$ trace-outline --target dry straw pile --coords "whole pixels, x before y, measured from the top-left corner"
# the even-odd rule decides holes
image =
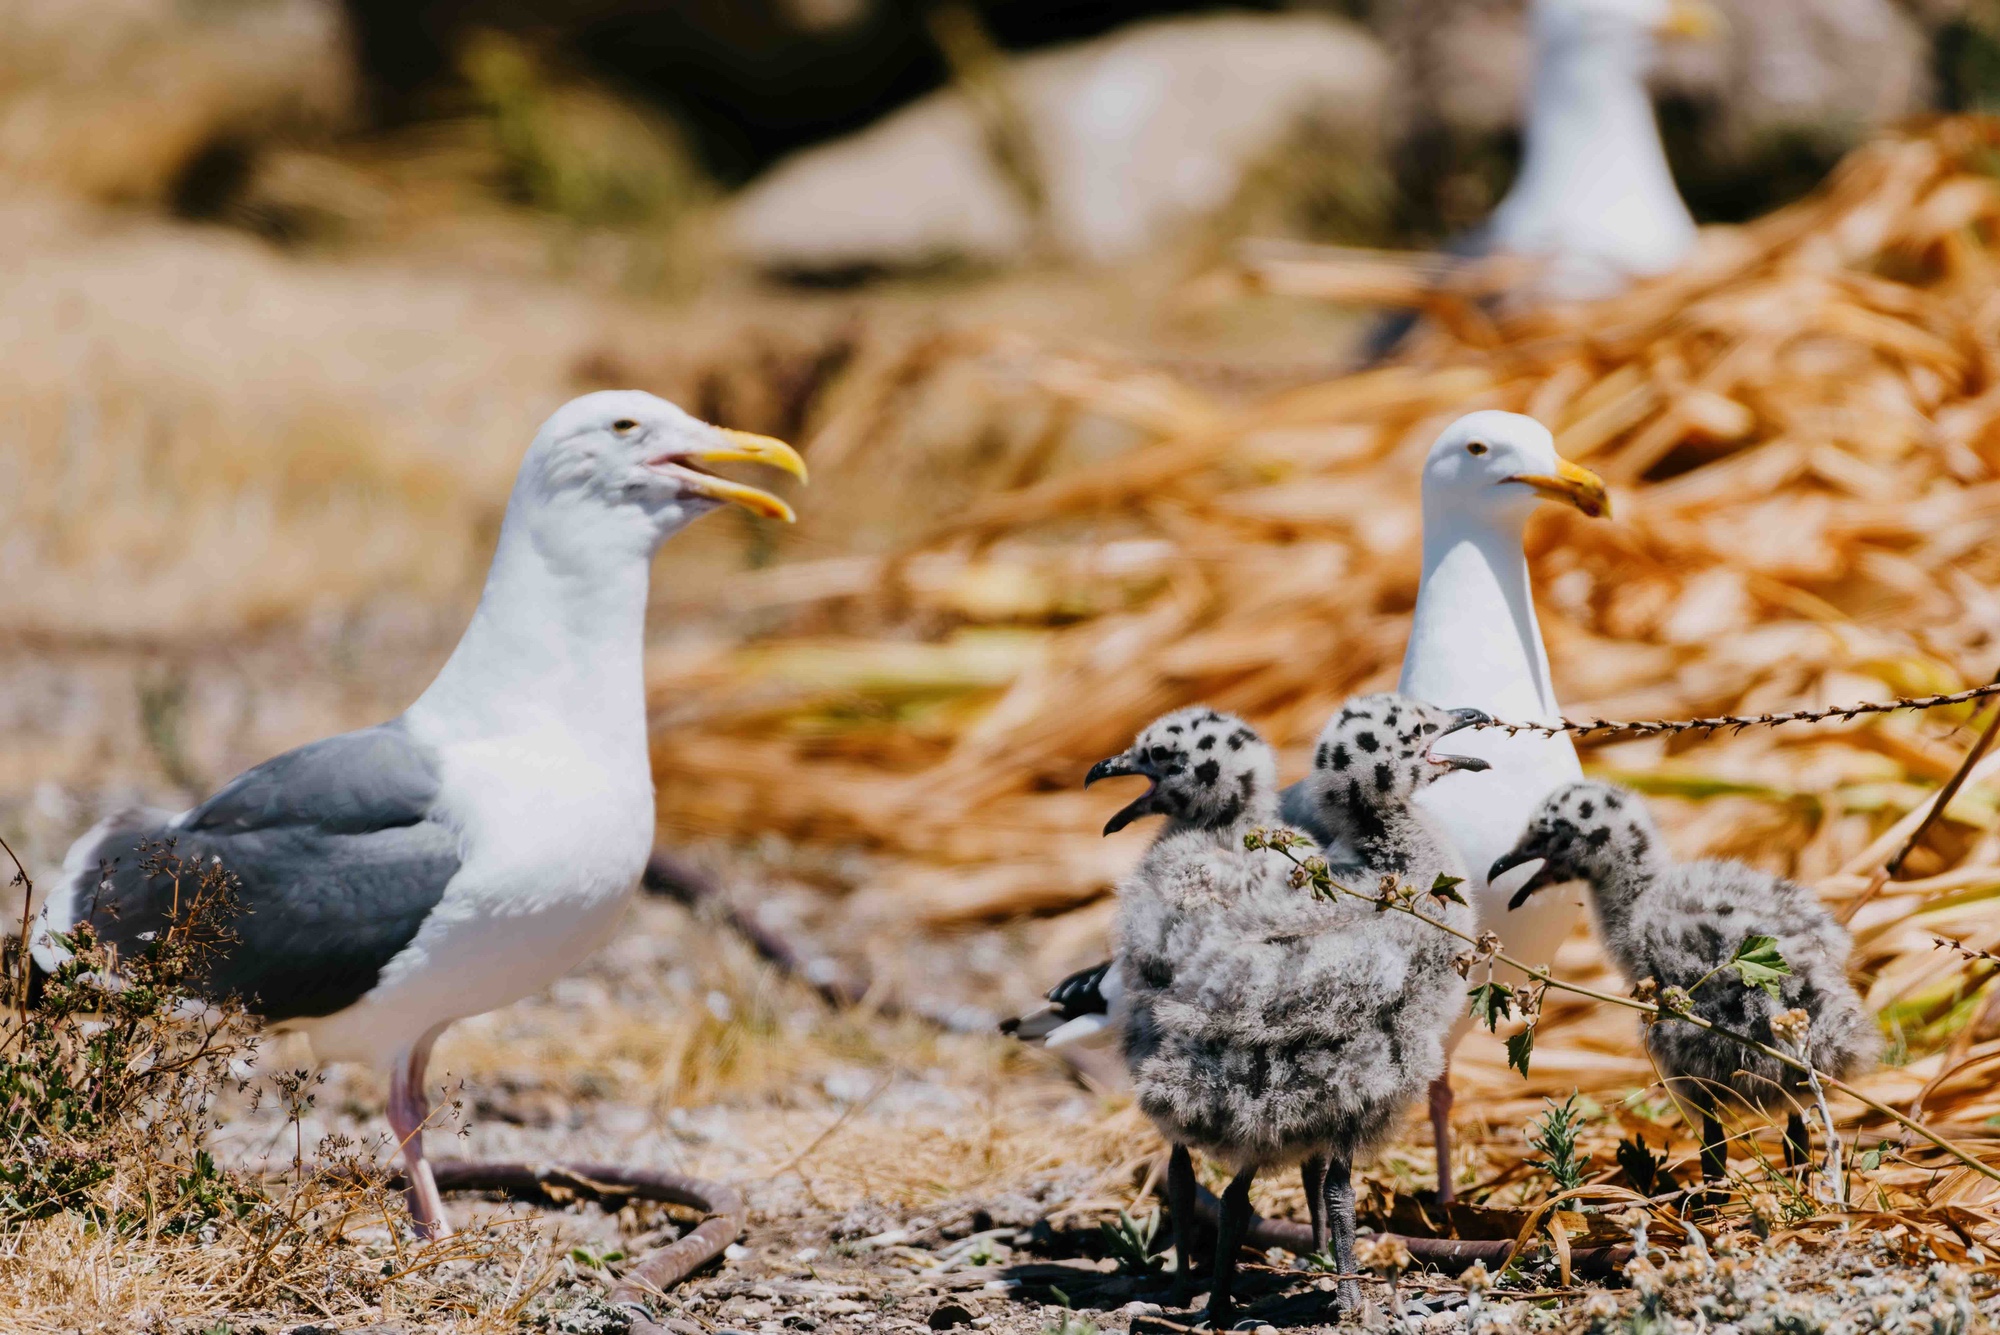
[[[852,376],[810,441],[821,477],[904,431],[899,421],[940,377],[1015,411],[1032,396],[1037,424],[1001,471],[1016,481],[895,554],[779,566],[744,578],[730,597],[778,610],[776,628],[727,652],[666,664],[654,683],[665,719],[656,760],[668,829],[722,835],[765,830],[877,850],[885,868],[856,909],[936,924],[1079,911],[1055,938],[1085,951],[1134,844],[1096,836],[1113,797],[1080,791],[1080,775],[1154,714],[1197,699],[1246,714],[1289,750],[1290,770],[1337,700],[1394,681],[1418,570],[1417,463],[1440,425],[1472,407],[1513,408],[1552,424],[1564,455],[1602,471],[1616,494],[1610,523],[1551,512],[1531,534],[1531,555],[1558,686],[1574,717],[1740,713],[1963,687],[2000,669],[2000,197],[2000,126],[1958,119],[1857,150],[1816,196],[1742,229],[1713,231],[1686,270],[1605,304],[1499,316],[1448,292],[1432,296],[1433,330],[1398,363],[1233,403],[1143,365],[1029,349],[997,333],[932,343]],[[1750,857],[1815,881],[1831,901],[1857,897],[1975,736],[1965,709],[1733,735],[1586,743],[1585,764],[1658,794],[1680,849]],[[1893,1061],[1869,1088],[1905,1107],[1927,1086],[1925,1113],[1977,1144],[1999,1107],[1977,992],[1994,967],[1934,948],[1934,934],[1999,945],[2000,833],[1988,763],[1856,923],[1860,967],[1891,1036]],[[1650,1081],[1627,1018],[1553,1003],[1530,1081],[1475,1044],[1464,1065],[1496,1119],[1571,1085],[1613,1096]],[[1420,270],[1289,256],[1250,266],[1251,282],[1296,293],[1407,287]],[[1122,432],[1138,442],[1058,469],[1050,461]],[[1563,957],[1572,977],[1600,968],[1582,933]],[[1932,1183],[1931,1201],[1977,1190],[1970,1178]]]

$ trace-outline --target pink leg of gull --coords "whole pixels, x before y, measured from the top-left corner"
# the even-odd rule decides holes
[[[437,1033],[426,1034],[392,1069],[387,1115],[405,1160],[409,1184],[405,1195],[418,1235],[430,1239],[450,1237],[452,1231],[444,1213],[442,1199],[430,1164],[424,1155],[423,1132],[430,1110],[424,1088],[425,1073]]]
[[[1452,1170],[1452,1143],[1450,1119],[1454,1096],[1450,1083],[1449,1063],[1446,1070],[1431,1083],[1429,1094],[1429,1110],[1435,1146],[1439,1201],[1450,1204],[1455,1198]]]

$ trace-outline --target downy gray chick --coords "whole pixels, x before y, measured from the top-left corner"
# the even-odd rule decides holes
[[[1275,763],[1268,749],[1240,719],[1203,707],[1192,707],[1163,716],[1145,729],[1129,751],[1095,764],[1083,780],[1086,788],[1107,777],[1161,774],[1147,791],[1108,820],[1101,833],[1109,837],[1146,815],[1164,814],[1169,820],[1156,836],[1155,844],[1185,831],[1238,821],[1253,794],[1271,795],[1275,788]],[[1046,993],[1044,1007],[1000,1022],[1001,1033],[1051,1048],[1114,1040],[1123,1027],[1122,978],[1113,959],[1071,974]],[[1245,753],[1245,744],[1255,739],[1257,747]]]
[[[1515,849],[1494,863],[1493,877],[1539,857],[1545,864],[1517,891],[1515,903],[1547,885],[1578,879],[1588,882],[1600,940],[1629,983],[1651,978],[1662,991],[1671,987],[1692,992],[1692,1012],[1713,1023],[1786,1051],[1792,1045],[1773,1036],[1771,1019],[1791,1009],[1805,1011],[1810,1062],[1842,1079],[1873,1064],[1881,1039],[1846,974],[1852,939],[1809,890],[1791,880],[1726,860],[1673,863],[1642,799],[1629,791],[1604,783],[1576,782],[1554,792],[1541,805]],[[1803,1078],[1781,1063],[1728,1037],[1685,1022],[1666,1021],[1641,1028],[1646,1046],[1677,1097],[1685,1097],[1704,1113],[1703,1173],[1711,1181],[1726,1174],[1726,1145],[1716,1113],[1716,1096],[1726,1090],[1758,1110],[1787,1102],[1793,1109],[1786,1130],[1787,1163],[1803,1162],[1809,1145],[1798,1101],[1809,1096]],[[1790,973],[1778,980],[1779,996],[1745,982],[1727,965],[1742,944],[1751,936],[1770,936]]]
[[[1195,1193],[1190,1147],[1233,1165],[1237,1174],[1222,1199],[1209,1317],[1218,1330],[1228,1321],[1235,1255],[1249,1220],[1249,1187],[1260,1168],[1295,1163],[1324,1167],[1313,1201],[1317,1234],[1330,1216],[1334,1253],[1343,1273],[1354,1273],[1352,1160],[1385,1140],[1444,1065],[1442,1041],[1458,1011],[1462,986],[1451,965],[1463,942],[1434,926],[1348,898],[1323,903],[1292,881],[1293,863],[1271,848],[1245,849],[1244,836],[1254,828],[1278,828],[1273,759],[1264,741],[1237,720],[1207,711],[1182,711],[1151,725],[1125,754],[1099,764],[1092,775],[1143,774],[1154,786],[1113,820],[1114,828],[1149,812],[1168,815],[1171,824],[1120,888],[1117,965],[1128,1010],[1121,1039],[1138,1103],[1174,1145],[1168,1188],[1180,1260],[1177,1301],[1190,1297],[1188,1234]],[[1342,884],[1371,895],[1389,873],[1416,889],[1420,909],[1464,932],[1476,923],[1471,906],[1426,894],[1441,877],[1463,877],[1463,867],[1447,839],[1409,801],[1415,792],[1453,769],[1482,767],[1483,760],[1430,754],[1438,737],[1486,718],[1476,711],[1447,711],[1389,695],[1356,699],[1327,726],[1311,780],[1316,802],[1337,817],[1354,855]],[[1339,1291],[1342,1307],[1359,1305],[1359,1285],[1347,1280]]]

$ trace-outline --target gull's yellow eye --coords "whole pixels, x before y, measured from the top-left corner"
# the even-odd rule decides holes
[[[615,421],[612,425],[614,432],[622,435],[630,433],[638,429],[639,424],[635,419],[623,418]]]
[[[1487,454],[1490,447],[1484,442],[1480,441],[1472,441],[1465,446],[1468,453],[1475,456]]]

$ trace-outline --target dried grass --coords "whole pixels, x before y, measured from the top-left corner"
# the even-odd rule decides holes
[[[2000,183],[1991,174],[2000,126],[1958,119],[1858,149],[1816,196],[1743,229],[1714,230],[1683,272],[1597,306],[1494,316],[1448,292],[1432,299],[1444,319],[1400,363],[1235,404],[1148,366],[972,334],[876,368],[824,417],[810,447],[822,477],[866,442],[891,442],[866,470],[870,486],[892,493],[909,412],[946,380],[975,431],[981,407],[1034,402],[1036,430],[988,432],[1013,462],[1013,484],[891,555],[775,567],[721,590],[719,601],[757,605],[782,623],[733,652],[662,664],[653,681],[663,723],[655,749],[664,825],[677,833],[790,836],[874,849],[888,867],[853,902],[862,920],[952,923],[1081,909],[1090,916],[1133,850],[1095,837],[1109,800],[1079,792],[1077,777],[1156,712],[1197,699],[1247,714],[1285,748],[1289,771],[1336,700],[1393,681],[1418,569],[1417,461],[1440,425],[1474,406],[1525,410],[1552,424],[1564,453],[1600,469],[1618,489],[1615,523],[1551,513],[1529,537],[1558,689],[1575,714],[1622,717],[1746,712],[1972,685],[2000,667],[2000,551],[1990,541],[2000,500]],[[1814,881],[1833,902],[1854,898],[1972,739],[1963,710],[1735,736],[1587,743],[1586,765],[1658,794],[1678,848],[1747,858]],[[1895,1060],[1867,1088],[1904,1107],[1928,1084],[1927,1115],[1990,1152],[2000,1103],[1986,1077],[2000,1030],[1979,1014],[1988,968],[1933,949],[1933,933],[1991,946],[2000,843],[1988,766],[1857,922],[1857,967],[1892,1037]],[[1492,1125],[1519,1124],[1545,1094],[1581,1088],[1611,1102],[1652,1081],[1626,1018],[1552,1000],[1529,1081],[1507,1071],[1497,1043],[1477,1039],[1460,1052],[1461,1093]],[[1890,1200],[1983,1203],[1985,1188],[1914,1153],[1871,1175]],[[1604,967],[1581,932],[1560,963],[1581,980]],[[1059,931],[1067,950],[1090,950],[1094,930]]]

